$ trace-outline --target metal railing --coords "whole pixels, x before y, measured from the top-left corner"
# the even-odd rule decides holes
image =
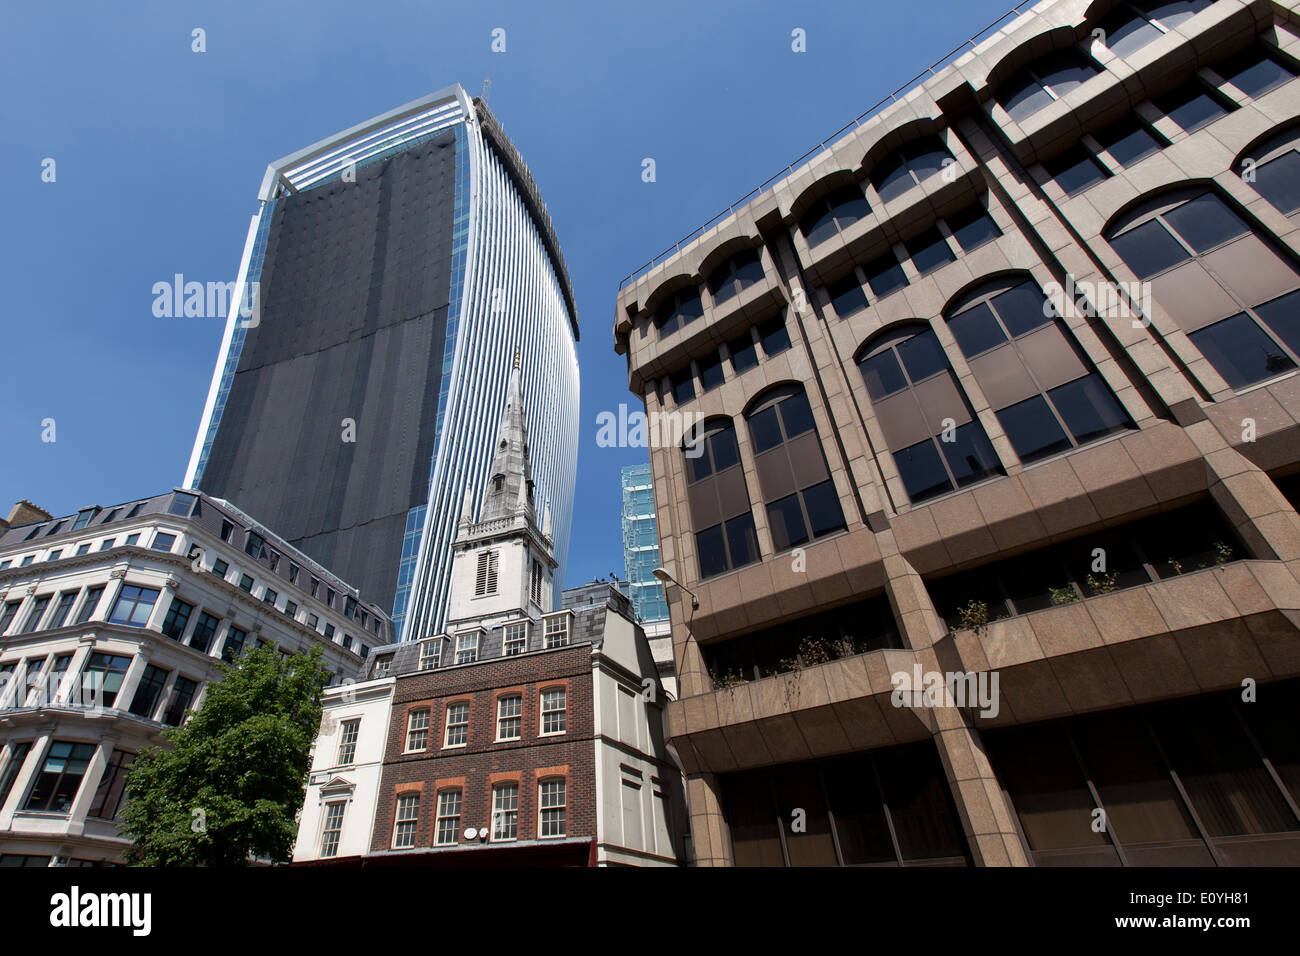
[[[619,284],[620,291],[631,282],[679,251],[687,244],[765,191],[775,183],[787,177],[815,156],[837,142],[847,133],[856,129],[887,106],[897,101],[898,97],[914,88],[919,82],[951,63],[968,49],[972,49],[1011,19],[1020,15],[1023,10],[1036,4],[1039,0],[1024,0],[953,50],[880,100],[755,188],[626,276]]]

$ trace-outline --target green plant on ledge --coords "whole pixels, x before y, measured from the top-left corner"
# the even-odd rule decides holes
[[[986,603],[977,599],[973,599],[965,605],[958,608],[958,616],[962,628],[978,630],[988,623],[988,615],[989,609]]]
[[[736,670],[729,670],[721,674],[710,673],[710,677],[716,689],[728,689],[743,685],[748,682],[741,672]]]
[[[796,656],[779,659],[777,663],[777,669],[779,673],[783,673],[802,670],[803,664],[797,654]]]
[[[1231,546],[1221,541],[1214,541],[1213,546],[1216,557],[1216,563],[1222,565],[1227,563],[1232,560],[1234,552]]]
[[[1048,588],[1051,601],[1053,605],[1062,605],[1075,602],[1079,599],[1079,594],[1072,586],[1067,584],[1066,586],[1058,588],[1052,587]]]
[[[1086,579],[1086,585],[1093,596],[1110,593],[1118,589],[1118,571],[1095,575],[1090,573]]]
[[[838,656],[845,656],[836,652],[843,649],[837,647],[835,642],[820,637],[805,637],[799,645],[799,656],[802,660],[804,666],[814,666],[832,661]]]

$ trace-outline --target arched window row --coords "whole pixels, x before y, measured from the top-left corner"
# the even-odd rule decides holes
[[[791,342],[784,315],[779,314],[771,318],[748,327],[725,343],[723,347],[712,350],[687,363],[668,375],[666,388],[661,394],[661,401],[671,394],[675,403],[679,406],[723,384],[729,378],[724,366],[729,363],[734,377],[758,365],[760,352],[766,358],[771,358],[789,349]]]
[[[981,200],[953,214],[938,220],[934,225],[909,239],[901,246],[919,275],[923,276],[1003,234]],[[839,318],[844,319],[866,308],[870,303],[864,287],[870,287],[874,298],[881,298],[907,285],[908,281],[895,249],[891,252],[853,270],[824,287],[825,297]]]
[[[765,507],[774,549],[780,552],[845,528],[845,520],[803,387],[788,385],[767,392],[744,414],[762,503]],[[750,497],[733,419],[716,418],[707,420],[698,434],[688,438],[683,447],[688,502],[702,580],[760,560]]]
[[[1300,272],[1214,192],[1201,188],[1161,195],[1137,208],[1105,232],[1106,239],[1138,278],[1150,283],[1151,294],[1231,387],[1242,388],[1294,369],[1300,364]]]

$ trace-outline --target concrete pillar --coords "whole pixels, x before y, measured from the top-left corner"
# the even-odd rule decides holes
[[[687,801],[690,818],[692,841],[692,864],[699,866],[729,866],[734,864],[728,828],[723,815],[717,777],[712,773],[688,775],[686,782]]]

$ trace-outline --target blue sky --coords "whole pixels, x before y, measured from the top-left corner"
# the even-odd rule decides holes
[[[180,273],[203,282],[233,280],[266,163],[392,107],[458,81],[476,95],[490,74],[492,108],[532,169],[553,217],[575,287],[581,328],[582,424],[575,525],[566,583],[575,585],[621,569],[619,467],[645,458],[646,450],[597,448],[596,415],[638,400],[628,392],[625,361],[612,350],[611,324],[620,279],[738,198],[1009,9],[1011,0],[928,0],[918,20],[918,5],[887,2],[448,3],[444,2],[167,2],[104,4],[48,2],[10,7],[0,44],[0,194],[4,212],[0,256],[9,303],[0,341],[0,510],[25,497],[57,514],[157,493],[182,480],[220,344],[223,320],[153,317],[151,285]],[[207,52],[191,52],[191,30],[205,29]],[[791,52],[793,29],[806,30],[807,53]],[[56,160],[56,182],[41,182],[42,160]],[[496,27],[506,29],[506,52],[489,49]],[[657,182],[641,181],[645,157],[656,162]],[[42,421],[55,419],[56,442],[42,442]]]

